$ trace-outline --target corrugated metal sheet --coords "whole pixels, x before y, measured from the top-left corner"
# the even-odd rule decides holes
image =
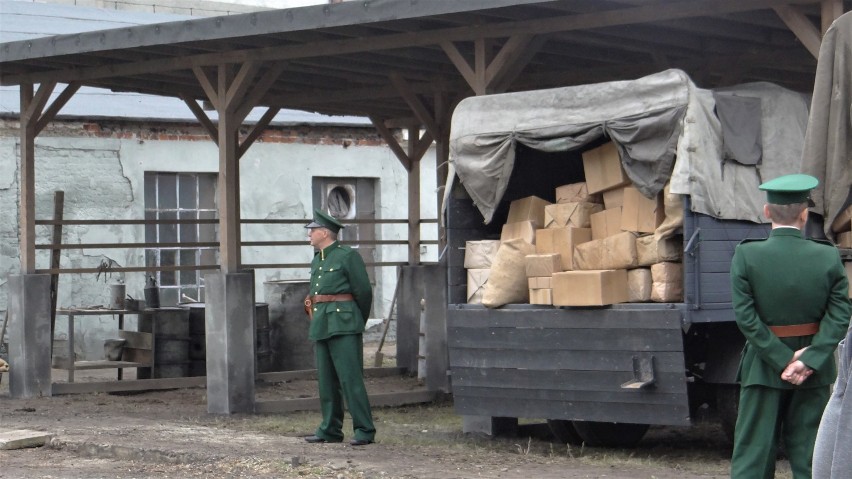
[[[68,34],[191,19],[196,17],[181,15],[133,12],[8,0],[0,0],[0,42],[15,41],[61,34]],[[103,89],[82,87],[61,111],[57,118],[118,119],[136,119],[170,121],[197,121],[183,102],[175,98],[131,93],[116,93]],[[369,119],[349,116],[330,116],[294,110],[283,110],[273,119],[273,124],[311,124],[361,126],[370,124]],[[18,87],[0,87],[0,116],[18,116],[20,107]],[[265,111],[257,109],[247,117],[248,124],[257,121]],[[217,118],[215,112],[208,112],[212,120]],[[54,99],[62,89],[57,88]]]

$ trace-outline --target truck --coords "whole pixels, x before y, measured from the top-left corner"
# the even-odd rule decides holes
[[[447,292],[447,351],[455,411],[464,418],[465,429],[496,433],[523,418],[546,419],[555,437],[563,443],[608,446],[635,446],[651,425],[690,426],[712,410],[729,436],[733,434],[738,396],[736,373],[744,340],[736,325],[731,303],[729,268],[735,247],[742,239],[766,237],[770,228],[762,214],[764,198],[757,185],[776,176],[802,171],[801,157],[808,117],[808,96],[764,82],[711,90],[700,89],[680,70],[669,70],[636,80],[474,97],[462,101],[453,114],[450,139],[450,176],[445,193]],[[621,163],[634,186],[647,196],[665,195],[665,232],[658,228],[654,234],[681,242],[683,253],[683,299],[679,302],[643,302],[584,307],[514,304],[493,308],[468,303],[464,257],[467,241],[499,238],[511,201],[533,195],[553,202],[555,187],[585,181],[581,153],[610,140],[617,145]],[[823,227],[812,223],[806,234],[820,237]]]

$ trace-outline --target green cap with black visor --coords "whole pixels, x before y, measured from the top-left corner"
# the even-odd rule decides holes
[[[790,174],[773,179],[760,185],[759,188],[767,192],[767,202],[771,204],[784,205],[800,203],[808,203],[809,208],[815,206],[810,196],[811,191],[818,186],[819,182],[815,177],[804,174]]]
[[[314,210],[314,217],[311,223],[305,226],[305,228],[325,228],[336,234],[344,227],[337,219],[322,211],[317,209],[318,210]]]

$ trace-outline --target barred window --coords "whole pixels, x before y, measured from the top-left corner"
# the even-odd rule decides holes
[[[145,219],[216,219],[216,193],[217,175],[213,173],[182,173],[146,172],[144,179],[145,201]],[[216,242],[218,225],[212,224],[148,224],[145,228],[145,241],[149,243],[168,243],[162,247],[146,249],[145,258],[147,266],[190,266],[218,263],[218,249],[214,247],[183,246],[178,243]],[[202,271],[195,270],[157,271],[156,278],[160,287],[160,306],[170,306],[189,301],[205,301]]]

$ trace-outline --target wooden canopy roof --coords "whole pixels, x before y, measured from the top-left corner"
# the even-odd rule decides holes
[[[214,65],[251,63],[255,79],[246,86],[247,91],[264,82],[269,86],[256,100],[257,105],[339,114],[392,118],[412,117],[411,96],[424,95],[427,107],[433,94],[442,92],[458,95],[552,87],[633,78],[674,66],[687,72],[700,87],[713,87],[752,81],[770,81],[800,91],[811,91],[821,31],[845,10],[843,0],[402,0],[361,0],[333,4],[175,22],[51,37],[0,44],[0,82],[4,85],[52,81],[200,100],[208,99]]]

